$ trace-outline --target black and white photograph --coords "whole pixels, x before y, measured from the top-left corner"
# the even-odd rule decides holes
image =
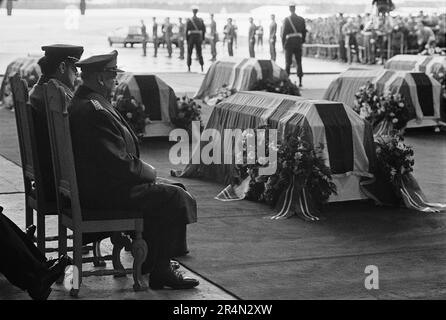
[[[140,300],[170,303],[154,305],[166,318],[223,318],[273,316],[279,313],[278,301],[303,300],[446,300],[446,3],[436,0],[66,0],[0,0],[0,300]]]

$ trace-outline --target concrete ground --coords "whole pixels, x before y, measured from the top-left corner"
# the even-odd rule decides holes
[[[200,283],[200,287],[190,290],[163,290],[157,291],[151,290],[135,293],[132,288],[133,282],[131,275],[123,278],[115,278],[111,276],[89,277],[84,280],[81,291],[80,298],[97,299],[146,300],[233,300],[234,296],[183,266],[179,269],[186,275],[199,279]],[[15,164],[0,155],[0,205],[4,207],[4,213],[20,227],[24,228],[25,224],[24,215],[24,198],[22,172],[21,168]],[[0,273],[0,300],[7,299],[29,299],[27,294],[9,284],[5,278]],[[69,294],[63,285],[58,285],[54,284],[53,289],[50,299],[70,299]],[[46,235],[57,235],[57,219],[54,217],[48,217],[46,221]],[[124,267],[131,268],[133,259],[130,253],[123,250],[121,256]],[[101,243],[102,255],[111,254],[112,245],[108,239]],[[57,247],[57,242],[53,242],[46,245],[51,248]],[[90,265],[86,264],[86,270],[97,269]],[[55,254],[47,254],[48,258],[55,257]],[[110,260],[107,264],[108,269],[112,268]]]

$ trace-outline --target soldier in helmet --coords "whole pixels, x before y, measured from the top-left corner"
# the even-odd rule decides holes
[[[306,29],[305,20],[299,16],[295,14],[296,8],[294,3],[289,4],[289,8],[291,15],[286,18],[283,23],[282,34],[282,45],[285,50],[286,66],[286,70],[289,75],[292,62],[292,57],[294,56],[296,60],[297,66],[297,75],[299,79],[299,86],[302,86],[302,79],[303,75],[302,64],[302,45],[305,41],[306,33]]]
[[[192,7],[193,17],[188,20],[186,26],[186,36],[188,48],[187,59],[188,72],[190,68],[192,60],[192,52],[195,46],[196,53],[198,57],[199,62],[201,66],[201,71],[203,71],[203,67],[204,63],[202,53],[202,43],[205,37],[206,29],[205,25],[202,19],[197,17],[198,9],[197,5]]]

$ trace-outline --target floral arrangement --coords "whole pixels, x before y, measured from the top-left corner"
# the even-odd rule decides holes
[[[300,91],[298,87],[288,79],[284,80],[277,78],[266,78],[268,79],[263,79],[259,81],[255,84],[251,90],[262,91],[285,94],[289,95],[300,96]]]
[[[177,103],[178,111],[176,117],[172,119],[172,123],[176,125],[177,127],[185,129],[191,132],[192,121],[201,121],[201,106],[193,99],[186,96],[181,97],[177,99]],[[202,128],[202,125],[199,126]]]
[[[396,134],[391,134],[393,135],[381,136],[375,141],[379,172],[377,173],[386,181],[388,181],[397,186],[398,182],[401,177],[413,171],[414,159],[413,160],[414,153],[413,149],[405,144],[402,135]]]
[[[356,94],[353,108],[362,118],[371,122],[374,128],[383,121],[387,121],[392,124],[393,128],[397,130],[403,129],[411,118],[413,118],[403,99],[400,94],[394,94],[388,93],[383,95],[379,95],[373,84],[369,82],[366,85],[362,86]]]
[[[150,123],[150,119],[145,112],[145,106],[141,103],[136,100],[133,96],[127,96],[120,94],[115,96],[112,100],[112,104],[115,108],[126,120],[137,136],[142,136],[145,131],[145,127],[147,123]]]
[[[284,143],[274,150],[267,140],[265,143],[270,146],[270,150],[277,151],[277,169],[274,175],[266,176],[258,176],[258,169],[262,166],[268,165],[263,159],[256,159],[255,164],[246,164],[236,166],[236,182],[248,176],[251,176],[249,187],[246,195],[246,199],[256,201],[262,201],[274,206],[277,202],[280,196],[286,189],[294,179],[298,185],[307,188],[316,204],[322,205],[323,203],[327,202],[331,194],[336,194],[336,187],[332,180],[331,172],[330,168],[326,166],[321,154],[324,146],[322,145],[316,148],[302,138],[300,134],[296,133],[289,136]],[[247,160],[256,156],[248,154]],[[246,153],[245,142],[244,143],[244,154]],[[264,136],[269,137],[268,132]]]
[[[217,94],[207,101],[206,102],[208,105],[213,106],[219,103],[230,96],[236,93],[238,91],[237,90],[233,88],[229,88],[227,84],[224,84],[219,90],[218,88]]]
[[[446,75],[444,71],[443,70],[437,73],[434,73],[432,74],[433,78],[439,82],[442,88],[442,93],[444,98],[446,99]]]

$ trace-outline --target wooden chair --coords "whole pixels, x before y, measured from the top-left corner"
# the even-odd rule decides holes
[[[44,189],[41,185],[42,177],[39,160],[37,153],[37,146],[34,132],[34,124],[32,118],[32,108],[27,104],[28,98],[28,88],[25,80],[22,80],[17,73],[10,80],[15,109],[15,116],[16,120],[24,183],[25,195],[26,227],[32,225],[34,220],[34,209],[37,214],[37,247],[43,252],[45,252],[45,241],[57,240],[57,238],[52,237],[45,238],[45,215],[58,215],[56,202],[49,202]]]
[[[84,233],[135,231],[136,236],[132,244],[132,254],[134,258],[133,269],[134,287],[135,291],[147,290],[147,287],[142,278],[141,267],[147,255],[147,243],[142,239],[143,225],[142,212],[127,211],[123,210],[110,212],[112,210],[90,210],[81,206],[79,197],[74,158],[72,146],[67,103],[63,89],[58,86],[56,82],[50,80],[44,88],[50,137],[56,183],[57,200],[59,212],[59,249],[63,255],[66,251],[66,236],[67,228],[73,231],[73,249],[74,262],[79,276],[75,280],[70,294],[77,297],[82,283],[82,276],[112,274],[101,271],[82,272],[82,238]],[[119,252],[122,246],[112,250],[117,258],[112,261],[117,272],[123,269],[119,259]],[[100,220],[92,220],[91,217],[99,217],[104,217]],[[108,219],[112,217],[123,217],[120,219]]]
[[[34,211],[36,211],[37,219],[37,246],[40,251],[44,253],[57,251],[57,248],[46,248],[46,241],[57,241],[59,236],[45,237],[45,217],[48,215],[58,215],[57,205],[56,201],[47,201],[52,198],[46,194],[47,191],[41,186],[42,182],[42,172],[39,160],[33,119],[32,108],[28,103],[28,87],[26,82],[17,74],[9,78],[12,91],[15,109],[15,114],[21,159],[25,193],[25,210],[26,214],[25,221],[27,227],[34,223]],[[93,249],[94,258],[85,258],[85,261],[93,262],[95,266],[105,266],[104,259],[111,260],[111,256],[102,257],[100,250],[100,242],[96,242],[91,246],[86,246],[83,248],[88,250]]]

